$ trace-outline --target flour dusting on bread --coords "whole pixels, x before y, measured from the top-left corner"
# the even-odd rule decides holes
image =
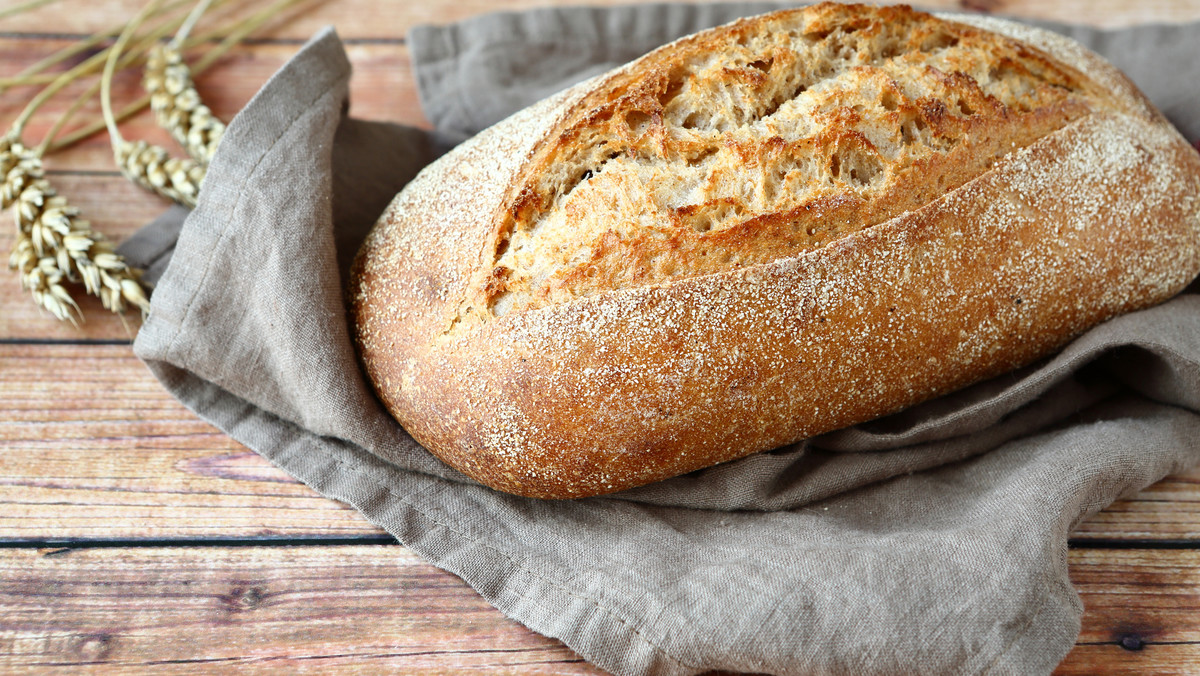
[[[977,16],[943,20],[908,9],[825,4],[751,19],[677,41],[632,64],[566,91],[491,128],[426,169],[394,202],[365,243],[352,275],[352,312],[363,363],[385,405],[416,439],[452,466],[495,488],[529,496],[561,498],[604,494],[720,463],[894,411],[1040,358],[1101,320],[1170,298],[1200,272],[1200,157],[1116,69],[1064,37]]]
[[[934,21],[904,8],[827,7],[776,14],[770,21],[743,21],[637,61],[596,86],[546,138],[518,178],[496,225],[495,260],[477,280],[479,296],[465,299],[480,319],[631,287],[718,272],[797,255],[921,206],[987,171],[997,159],[1086,115],[1113,107],[1106,92],[1073,69],[1020,42],[960,23]]]

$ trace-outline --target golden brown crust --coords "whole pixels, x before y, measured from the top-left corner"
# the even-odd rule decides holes
[[[578,124],[581,102],[619,90],[630,68],[569,91],[487,131],[423,173],[395,202],[370,236],[356,265],[351,308],[364,364],[387,408],[432,452],[475,479],[502,490],[537,497],[581,497],[633,487],[876,417],[1036,359],[1100,320],[1165,299],[1179,290],[1200,270],[1200,158],[1112,67],[1067,41],[1011,24],[988,21],[988,29],[1014,34],[1054,56],[1028,48],[1083,92],[1110,91],[1078,97],[1067,120],[1059,109],[1038,113],[1053,126],[991,161],[981,173],[964,160],[947,170],[972,173],[951,186],[923,183],[918,170],[902,179],[911,189],[888,199],[917,199],[918,204],[897,214],[867,210],[861,194],[826,195],[817,207],[824,219],[858,219],[860,227],[795,255],[770,255],[765,262],[639,283],[494,316],[468,299],[503,289],[505,272],[495,266],[497,237],[510,217],[544,202],[526,180],[549,154],[547,140]],[[754,236],[789,228],[795,215],[773,213],[720,233],[734,250],[755,250]],[[628,261],[630,249],[613,235],[595,249]],[[711,32],[676,44],[688,45],[713,39]]]
[[[1084,115],[1115,106],[1106,92],[1073,69],[1020,42],[961,23],[939,21],[905,7],[873,8],[828,4],[742,21],[694,36],[645,57],[589,91],[546,136],[511,184],[507,210],[493,226],[494,263],[483,266],[472,291],[463,301],[479,320],[615,290],[713,273],[797,255],[920,206],[986,171],[995,160],[1052,132]]]

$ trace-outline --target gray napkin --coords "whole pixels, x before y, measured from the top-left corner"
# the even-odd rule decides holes
[[[759,4],[547,10],[480,17],[450,27],[414,29],[409,40],[425,108],[438,133],[347,118],[348,61],[333,31],[318,34],[234,119],[212,164],[196,211],[172,210],[127,241],[123,253],[161,277],[134,349],[168,390],[196,413],[327,496],[350,503],[433,564],[456,573],[505,614],[572,647],[586,659],[614,673],[688,674],[714,669],[779,673],[1049,673],[1070,649],[1079,630],[1082,606],[1067,577],[1067,535],[1076,523],[1117,499],[1200,460],[1200,297],[1185,294],[1159,307],[1115,319],[1089,332],[1052,359],[885,419],[610,497],[548,503],[510,496],[476,485],[427,454],[383,411],[356,363],[341,297],[346,264],[377,214],[408,179],[455,141],[539,97],[675,37],[764,7]],[[1194,139],[1200,127],[1196,88],[1168,88],[1170,71],[1155,64],[1200,62],[1200,25],[1105,31],[1070,30],[1128,69]]]

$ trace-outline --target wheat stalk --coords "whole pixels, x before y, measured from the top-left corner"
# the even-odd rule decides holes
[[[188,153],[195,160],[206,165],[210,162],[226,127],[201,100],[193,82],[190,71],[177,47],[173,44],[160,44],[153,47],[148,54],[144,83],[144,87],[150,95],[151,107],[159,124],[170,132],[172,136]]]
[[[0,18],[7,18],[28,11],[58,2],[60,0],[29,0],[29,1],[12,7],[0,10]]]
[[[120,33],[126,24],[123,22],[118,25],[99,31],[83,39],[73,43],[37,61],[14,76],[0,78],[0,92],[12,87],[42,84],[47,84],[57,79],[59,73],[44,73],[49,68],[90,50],[94,50],[101,43]],[[89,62],[102,64],[107,48],[103,48],[74,68],[90,69]],[[170,20],[161,27],[163,33],[174,30],[185,21],[185,17],[178,17]],[[188,0],[173,0],[170,4],[162,8],[161,13],[169,12],[188,2]]]
[[[143,141],[127,141],[120,134],[112,108],[111,93],[111,83],[115,67],[123,50],[139,24],[158,7],[162,0],[152,0],[130,21],[108,53],[101,81],[101,106],[113,149],[116,163],[124,175],[134,183],[185,206],[194,207],[206,171],[204,166],[194,160],[174,158],[163,148]]]
[[[219,44],[207,52],[193,64],[191,70],[194,76],[203,73],[246,37],[283,12],[297,5],[314,2],[314,0],[277,0],[269,6],[248,18],[238,21],[222,39]],[[53,152],[71,146],[101,130],[107,126],[107,120],[100,120],[73,131],[60,139],[56,139],[47,147],[47,152]],[[135,114],[150,104],[150,95],[145,95],[115,112],[114,117],[117,121],[123,120]],[[219,29],[210,32],[204,36],[193,38],[186,42],[197,44],[215,39],[224,31]]]
[[[18,271],[22,287],[31,292],[36,303],[59,319],[74,322],[80,316],[79,308],[62,282],[81,282],[88,293],[99,296],[105,308],[120,314],[130,305],[148,313],[149,304],[138,270],[129,267],[108,241],[81,218],[79,210],[58,194],[45,177],[41,157],[22,143],[12,132],[0,139],[0,169],[5,177],[0,189],[0,208],[13,208],[16,224],[16,243],[9,257],[9,267]]]

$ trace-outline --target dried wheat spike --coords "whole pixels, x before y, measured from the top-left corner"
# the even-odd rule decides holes
[[[190,71],[178,49],[168,44],[158,44],[149,51],[143,86],[151,97],[151,106],[160,125],[169,131],[178,143],[199,163],[207,165],[215,152],[226,127],[201,100],[192,80]]]
[[[65,276],[59,267],[55,256],[36,256],[31,238],[19,232],[16,245],[10,255],[9,267],[18,271],[22,288],[30,291],[36,303],[58,319],[76,324],[80,313],[78,306],[62,283]]]
[[[4,174],[4,182],[0,189],[0,208],[13,207],[17,229],[16,243],[9,259],[9,267],[18,271],[23,288],[30,290],[38,304],[60,319],[74,322],[80,311],[63,284],[64,281],[81,282],[87,292],[100,297],[105,308],[120,313],[130,304],[146,313],[150,308],[142,283],[140,271],[129,267],[102,235],[92,230],[88,222],[80,218],[80,212],[56,192],[45,177],[41,157],[10,135],[0,139],[0,169]]]
[[[116,162],[125,176],[139,185],[187,207],[194,207],[206,172],[205,166],[195,160],[172,158],[165,149],[140,141],[121,141],[114,146]]]

